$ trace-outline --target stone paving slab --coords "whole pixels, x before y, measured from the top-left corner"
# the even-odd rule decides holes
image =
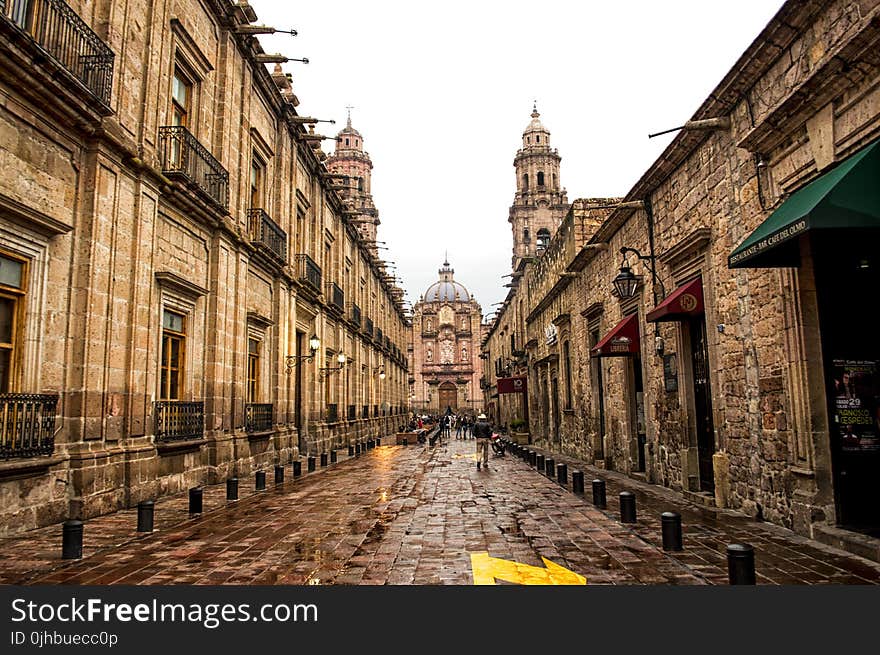
[[[187,493],[156,502],[156,530],[148,535],[136,533],[136,509],[85,520],[84,556],[80,561],[60,559],[61,526],[52,526],[0,541],[0,584],[210,584],[473,585],[471,554],[485,552],[491,557],[542,568],[544,558],[586,577],[588,584],[728,584],[724,549],[731,540],[747,540],[756,547],[760,584],[873,583],[880,581],[880,566],[736,514],[676,504],[683,516],[685,551],[672,554],[662,551],[659,533],[659,513],[673,507],[668,500],[607,474],[609,508],[602,512],[585,497],[574,493],[511,455],[491,458],[488,470],[476,470],[473,440],[451,440],[433,446],[380,446],[353,458],[340,454],[338,462],[295,479],[288,465],[283,485],[273,485],[270,471],[266,491],[254,492],[253,477],[239,480],[240,501],[225,501],[225,483],[204,488],[204,515],[189,517]],[[625,485],[636,493],[640,519],[634,526],[617,521],[616,492]]]
[[[728,584],[726,547],[734,543],[747,543],[754,547],[757,584],[795,585],[800,584],[834,584],[855,585],[880,584],[880,564],[823,544],[771,523],[758,521],[737,511],[705,507],[689,501],[675,491],[633,479],[621,473],[593,467],[578,459],[530,446],[534,451],[568,466],[568,481],[564,488],[571,493],[571,473],[576,470],[584,472],[585,502],[592,504],[591,480],[600,478],[606,482],[607,509],[601,511],[610,518],[620,519],[619,493],[628,490],[636,495],[637,522],[629,527],[646,543],[662,548],[661,513],[674,510],[681,515],[684,551],[671,553],[673,557],[711,584]],[[528,462],[514,456],[518,464],[535,475],[563,488],[561,484],[530,466]]]

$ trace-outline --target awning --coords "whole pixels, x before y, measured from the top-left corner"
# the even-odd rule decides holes
[[[526,377],[522,376],[513,376],[515,377],[501,378],[497,378],[497,390],[498,394],[517,393],[525,393],[527,381]]]
[[[702,314],[704,310],[703,297],[701,278],[697,278],[679,287],[656,307],[647,314],[646,320],[650,322],[673,321],[684,320],[690,317]]]
[[[590,352],[595,357],[636,355],[640,353],[638,314],[633,314],[621,320]]]
[[[796,238],[809,230],[839,228],[880,228],[880,139],[875,141],[793,194],[778,208],[744,241],[728,257],[728,268],[799,266],[799,251]]]

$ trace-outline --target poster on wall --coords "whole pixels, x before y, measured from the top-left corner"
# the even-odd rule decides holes
[[[834,427],[840,449],[844,452],[880,452],[880,379],[877,360],[863,360],[835,359],[832,363],[833,389]]]
[[[675,353],[663,355],[663,366],[665,390],[667,392],[674,392],[678,390],[677,358]]]

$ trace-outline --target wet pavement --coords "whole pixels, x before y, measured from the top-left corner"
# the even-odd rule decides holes
[[[880,565],[794,535],[790,531],[728,511],[711,510],[684,502],[680,495],[606,471],[591,470],[570,459],[568,485],[560,485],[515,456],[491,456],[488,470],[476,470],[473,440],[450,439],[435,446],[378,446],[352,458],[340,451],[339,461],[320,468],[294,479],[288,465],[284,483],[275,485],[268,470],[266,491],[255,492],[253,477],[239,479],[239,501],[225,501],[225,484],[204,487],[204,514],[190,518],[187,494],[157,500],[154,533],[138,533],[135,508],[85,521],[83,559],[61,560],[61,526],[51,526],[0,541],[0,584],[203,584],[474,585],[473,561],[499,562],[506,571],[516,562],[520,570],[533,573],[548,566],[544,558],[586,579],[586,584],[727,584],[726,545],[747,542],[755,547],[758,584],[880,584]],[[660,513],[672,509],[682,514],[684,551],[667,552],[661,549]],[[625,488],[636,493],[638,516],[636,524],[620,523],[616,493]],[[593,507],[588,482],[600,473],[607,483],[608,509]],[[571,492],[571,470],[585,471],[586,496]],[[522,582],[540,578],[523,574]],[[499,577],[498,583],[518,581]]]

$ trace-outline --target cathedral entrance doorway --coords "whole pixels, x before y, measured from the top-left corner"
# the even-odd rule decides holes
[[[453,412],[457,410],[457,396],[458,398],[457,388],[455,384],[451,382],[445,382],[440,385],[438,390],[439,402],[439,410],[442,414],[444,412],[450,407]]]

